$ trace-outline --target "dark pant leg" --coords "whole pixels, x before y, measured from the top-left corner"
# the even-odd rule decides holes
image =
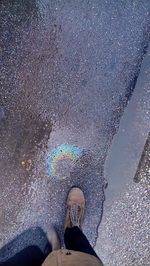
[[[99,259],[97,255],[94,250],[90,244],[88,240],[81,230],[76,226],[75,226],[71,228],[67,228],[64,235],[64,239],[66,248],[70,250],[79,251],[85,253],[87,253],[96,257]]]
[[[8,261],[0,263],[0,266],[41,266],[47,256],[47,254],[43,254],[39,247],[35,246],[29,246],[17,254],[13,257],[8,260]]]

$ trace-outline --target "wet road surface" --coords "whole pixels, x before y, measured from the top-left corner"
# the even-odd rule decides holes
[[[69,188],[73,185],[79,185],[85,193],[87,206],[85,216],[84,231],[94,245],[97,235],[97,228],[101,219],[103,207],[105,180],[103,172],[104,164],[110,144],[119,126],[120,118],[134,88],[149,38],[149,15],[150,5],[149,1],[122,2],[118,1],[82,1],[82,3],[71,1],[23,1],[1,1],[0,5],[1,57],[0,118],[0,179],[1,183],[0,190],[0,237],[2,246],[26,229],[32,226],[40,226],[47,232],[53,223],[58,230],[62,232],[66,196]],[[62,144],[74,145],[82,150],[82,156],[75,161],[65,179],[58,179],[48,175],[47,170],[47,155]]]

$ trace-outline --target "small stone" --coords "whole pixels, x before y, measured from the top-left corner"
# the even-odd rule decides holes
[[[21,165],[22,163],[23,168],[27,171],[29,171],[31,169],[31,165],[32,163],[30,159],[24,159],[26,160],[22,160]]]

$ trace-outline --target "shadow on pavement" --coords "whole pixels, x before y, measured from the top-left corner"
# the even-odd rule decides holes
[[[51,246],[48,241],[47,237],[43,230],[39,227],[35,227],[37,228],[31,228],[25,231],[10,242],[3,247],[0,251],[0,264],[1,266],[12,265],[24,265],[25,262],[25,265],[41,265],[47,256],[51,251],[52,250]],[[32,256],[32,260],[31,262],[31,258]]]

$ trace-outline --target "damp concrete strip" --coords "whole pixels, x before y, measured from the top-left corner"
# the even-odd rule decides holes
[[[132,183],[135,174],[141,157],[148,134],[150,130],[150,120],[149,116],[150,110],[150,90],[147,84],[150,84],[150,45],[142,63],[141,69],[134,92],[131,99],[128,104],[127,108],[125,110],[121,120],[119,129],[117,133],[114,138],[112,145],[106,160],[105,167],[105,175],[108,182],[108,186],[105,192],[106,199],[104,207],[104,216],[107,206],[112,204],[118,193],[122,191],[127,183]]]
[[[105,193],[105,200],[102,220],[99,229],[99,236],[97,240],[96,249],[97,252],[103,261],[105,266],[133,265],[149,265],[148,253],[147,228],[148,223],[147,214],[149,208],[148,205],[148,198],[149,184],[139,182],[138,185],[135,181],[135,177],[138,170],[144,149],[148,139],[150,128],[150,55],[150,45],[143,60],[140,72],[134,92],[121,120],[119,130],[115,136],[105,164],[105,173],[108,183]],[[145,172],[147,171],[145,167]]]

